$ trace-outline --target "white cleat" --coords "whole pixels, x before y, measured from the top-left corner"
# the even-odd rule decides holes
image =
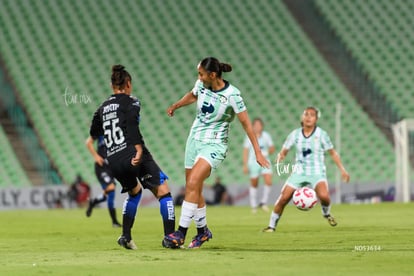
[[[124,236],[120,236],[118,240],[118,244],[123,247],[127,249],[133,250],[137,250],[137,247],[133,240],[127,241],[125,237]]]

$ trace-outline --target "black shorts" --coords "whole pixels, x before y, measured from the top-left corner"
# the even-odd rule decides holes
[[[113,174],[108,164],[104,163],[103,166],[99,166],[96,162],[95,165],[95,174],[97,178],[103,189],[105,189],[109,184],[114,183],[115,185],[115,182]]]
[[[158,165],[153,159],[151,154],[147,153],[142,155],[142,159],[137,166],[131,166],[131,160],[133,156],[120,160],[109,160],[110,167],[113,173],[115,178],[119,181],[122,187],[121,194],[129,191],[136,187],[139,181],[143,187],[143,188],[152,190],[156,188],[160,185],[164,183],[164,181],[168,179],[168,175],[164,174]]]

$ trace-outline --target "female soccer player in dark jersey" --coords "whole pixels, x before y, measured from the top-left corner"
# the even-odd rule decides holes
[[[209,176],[212,170],[217,168],[222,162],[226,156],[228,144],[228,136],[230,123],[237,116],[253,146],[257,162],[260,166],[269,167],[269,162],[262,154],[251,124],[244,102],[238,89],[222,78],[222,73],[232,71],[230,64],[222,63],[214,57],[203,58],[198,67],[198,78],[193,89],[187,93],[182,98],[167,109],[167,114],[173,117],[175,109],[197,102],[197,114],[188,137],[185,154],[186,188],[185,197],[182,206],[179,228],[176,232],[165,236],[164,243],[171,247],[181,247],[184,243],[185,237],[192,220],[196,223],[198,233],[189,244],[188,248],[198,248],[206,241],[213,237],[207,226],[206,213],[206,206],[202,191],[203,183]]]
[[[136,98],[130,95],[132,90],[132,79],[130,74],[126,71],[122,65],[114,65],[112,69],[111,83],[112,83],[113,94],[105,101],[101,105],[94,114],[90,130],[90,136],[95,137],[104,136],[105,143],[107,150],[107,158],[110,168],[122,187],[121,193],[129,193],[125,201],[123,211],[122,234],[118,240],[118,244],[128,249],[136,249],[137,247],[132,239],[131,232],[134,222],[138,205],[140,201],[142,193],[141,187],[148,189],[159,199],[160,205],[160,212],[163,218],[164,230],[164,236],[173,232],[175,227],[175,214],[173,201],[167,183],[168,176],[162,172],[145,145],[139,128],[140,114],[140,101]],[[137,178],[138,178],[141,185],[139,185]]]
[[[95,137],[89,136],[86,141],[86,146],[93,157],[95,161],[94,168],[95,174],[104,192],[99,196],[89,200],[89,204],[86,212],[86,216],[90,217],[92,213],[94,207],[100,203],[107,201],[107,205],[108,209],[112,222],[113,227],[121,227],[121,225],[118,221],[116,216],[115,201],[115,180],[109,166],[105,161],[106,155],[106,148],[104,138],[103,136]],[[97,143],[97,150],[95,149],[94,144],[95,140]]]

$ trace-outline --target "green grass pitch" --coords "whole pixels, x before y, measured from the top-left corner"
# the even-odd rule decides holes
[[[161,247],[162,231],[161,219],[157,208],[140,208],[133,231],[133,237],[138,247],[137,251],[125,250],[115,243],[121,231],[111,227],[107,210],[103,208],[95,210],[91,218],[86,218],[83,210],[0,211],[1,222],[0,233],[0,275],[265,275],[370,275],[397,275],[414,273],[414,204],[382,204],[370,205],[334,205],[332,211],[338,221],[338,227],[332,227],[322,218],[319,205],[309,212],[298,211],[292,206],[287,206],[276,233],[261,233],[261,229],[268,225],[269,213],[259,212],[253,215],[248,207],[208,207],[208,223],[213,235],[213,239],[204,244],[202,248],[195,250],[182,249],[178,250],[165,249]],[[189,230],[186,245],[195,233],[194,224]],[[178,218],[181,210],[176,208]]]

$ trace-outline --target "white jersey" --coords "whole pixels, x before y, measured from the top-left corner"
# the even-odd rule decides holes
[[[325,151],[333,149],[333,145],[328,134],[324,130],[319,127],[316,127],[312,134],[308,137],[304,136],[302,128],[296,129],[290,133],[282,147],[289,150],[292,146],[296,146],[296,168],[293,172],[293,174],[304,175],[310,176],[311,175],[326,175],[326,170],[324,160]]]
[[[225,81],[225,87],[218,91],[212,91],[209,89],[204,87],[201,81],[197,80],[193,89],[192,92],[197,98],[197,115],[193,123],[190,133],[190,137],[193,139],[209,143],[227,143],[228,139],[229,125],[234,118],[236,114],[245,111],[246,107],[238,89],[232,85]]]
[[[269,148],[273,146],[273,141],[270,135],[270,134],[263,130],[261,136],[257,138],[259,146],[264,157],[268,158],[269,154]],[[254,151],[253,146],[250,141],[250,139],[246,135],[244,142],[243,147],[248,150],[248,162],[254,161],[255,162],[256,161],[256,157]]]

